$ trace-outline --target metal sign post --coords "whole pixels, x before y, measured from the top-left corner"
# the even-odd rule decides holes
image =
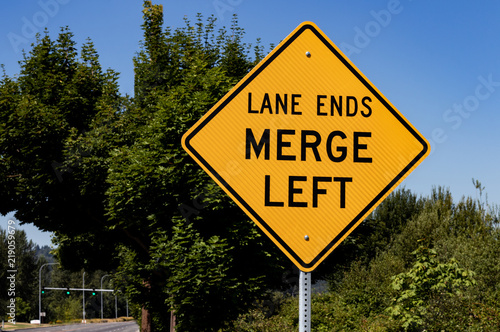
[[[299,280],[299,332],[310,332],[311,330],[311,273],[300,271]]]

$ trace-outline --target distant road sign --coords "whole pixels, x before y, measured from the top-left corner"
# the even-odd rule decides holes
[[[302,271],[310,272],[340,244],[345,238],[431,151],[428,142],[352,63],[342,53],[314,23],[306,22],[299,26],[187,132],[183,138],[183,147],[197,162]]]

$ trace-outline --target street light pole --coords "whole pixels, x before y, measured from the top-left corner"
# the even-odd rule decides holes
[[[82,276],[83,282],[82,291],[83,295],[83,299],[82,308],[83,308],[82,315],[83,316],[82,323],[86,323],[85,318],[85,286],[85,280],[84,278],[85,274],[85,270],[83,273],[83,278]]]
[[[39,324],[41,324],[41,272],[43,267],[47,265],[57,265],[60,263],[46,263],[42,265],[39,270]]]
[[[103,282],[103,278],[109,276],[107,273],[106,275],[102,276],[101,279],[101,288],[100,286],[101,292],[101,320],[103,320],[103,294],[102,290],[103,288],[102,284]]]

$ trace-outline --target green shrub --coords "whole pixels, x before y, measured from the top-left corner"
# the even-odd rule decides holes
[[[435,250],[422,246],[412,253],[416,256],[416,262],[408,272],[401,273],[393,277],[392,288],[398,292],[393,304],[387,310],[392,319],[400,323],[402,328],[406,331],[410,331],[422,329],[436,330],[448,330],[454,327],[465,326],[467,317],[463,309],[466,305],[467,298],[463,296],[463,290],[476,284],[473,272],[459,267],[457,261],[452,259],[447,263],[439,263],[436,259],[437,254]]]

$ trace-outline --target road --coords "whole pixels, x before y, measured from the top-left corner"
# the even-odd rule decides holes
[[[72,331],[87,332],[138,332],[139,328],[136,322],[120,322],[116,323],[104,323],[84,324],[80,324],[64,325],[47,327],[35,328],[24,329],[24,331],[31,332],[68,332]]]

